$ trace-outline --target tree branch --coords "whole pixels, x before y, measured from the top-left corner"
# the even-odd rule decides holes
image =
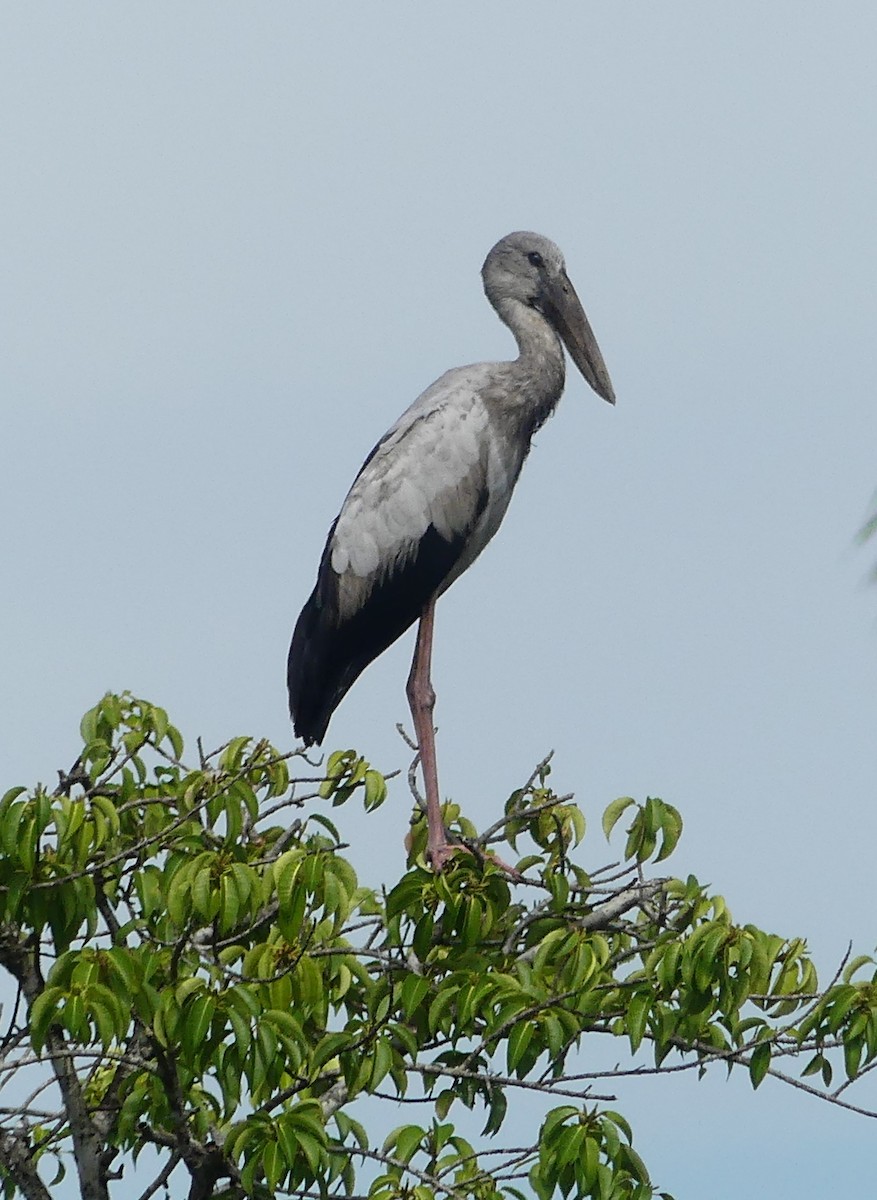
[[[57,1027],[49,1027],[45,1042],[69,1120],[75,1160],[80,1183],[82,1200],[109,1200],[106,1177],[103,1141],[89,1113],[75,1068],[73,1054]],[[44,987],[38,964],[37,951],[21,943],[7,933],[0,943],[0,961],[18,981],[30,1009]]]
[[[149,1200],[157,1191],[166,1186],[173,1172],[180,1163],[182,1159],[177,1149],[172,1151],[170,1158],[154,1181],[142,1192],[138,1200]]]
[[[663,890],[668,881],[662,878],[648,881],[623,890],[576,921],[570,923],[570,927],[585,930],[605,929],[621,915],[640,904],[646,903]],[[539,950],[539,943],[518,955],[517,961],[528,964],[534,962]]]
[[[26,1200],[51,1200],[51,1196],[46,1186],[39,1177],[27,1136],[4,1130],[0,1132],[0,1162],[7,1173]]]
[[[200,1142],[196,1140],[186,1114],[186,1103],[175,1067],[163,1049],[156,1044],[154,1048],[159,1074],[166,1088],[174,1131],[172,1144],[188,1170],[191,1178],[188,1200],[211,1200],[217,1181],[223,1178],[238,1179],[236,1170],[221,1148],[212,1142]]]

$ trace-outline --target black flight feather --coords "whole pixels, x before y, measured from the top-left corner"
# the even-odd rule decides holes
[[[331,547],[335,528],[334,524],[325,545],[315,588],[297,620],[288,656],[288,683],[290,710],[296,734],[308,745],[322,742],[333,712],[362,671],[418,619],[430,597],[440,590],[464,549],[472,527],[448,541],[430,524],[418,545],[417,552],[401,569],[386,575],[376,583],[359,611],[344,620],[338,614],[338,576],[331,567]],[[485,491],[473,520],[477,521],[488,499]]]

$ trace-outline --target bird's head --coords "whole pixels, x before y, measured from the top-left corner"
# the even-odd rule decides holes
[[[486,296],[500,313],[509,300],[521,303],[541,313],[563,341],[573,361],[586,381],[598,395],[614,405],[615,397],[610,378],[594,335],[579,299],[567,274],[563,256],[559,248],[547,238],[532,232],[515,232],[504,237],[492,248],[483,265],[482,276]]]

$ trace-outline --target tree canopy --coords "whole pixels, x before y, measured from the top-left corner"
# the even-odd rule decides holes
[[[660,1195],[613,1095],[613,1079],[678,1070],[743,1069],[757,1088],[768,1076],[860,1113],[849,1089],[877,1060],[877,974],[869,957],[846,960],[824,987],[802,941],[735,924],[721,895],[663,872],[683,829],[677,809],[657,798],[614,800],[602,815],[603,832],[624,839],[618,860],[588,871],[580,862],[587,822],[572,796],[554,792],[546,759],[510,798],[496,824],[479,834],[453,803],[444,815],[462,850],[439,876],[424,868],[425,826],[415,803],[408,868],[382,890],[360,885],[328,808],[359,798],[370,811],[387,796],[386,779],[353,750],[333,753],[322,766],[247,736],[191,755],[163,708],[127,695],[107,695],[81,719],[82,752],[53,788],[10,787],[0,802],[0,962],[14,984],[0,1030],[0,1182],[6,1197],[47,1200],[62,1177],[86,1200],[166,1194],[194,1199],[286,1197],[549,1197],[647,1200]],[[527,1144],[508,1144],[508,1115],[535,1095],[543,1097],[538,1126]],[[579,1048],[597,1038],[617,1040],[621,1066],[583,1070]],[[520,879],[500,866],[495,854],[514,859]]]

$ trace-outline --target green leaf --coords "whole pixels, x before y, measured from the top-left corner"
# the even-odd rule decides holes
[[[646,1030],[649,1013],[653,1000],[651,993],[636,992],[629,1003],[626,1026],[632,1053],[636,1052],[641,1044]]]
[[[181,981],[174,991],[174,998],[179,1006],[183,1007],[186,1001],[192,996],[204,990],[205,986],[205,982],[200,976],[192,975]]]
[[[97,725],[99,710],[99,706],[95,706],[84,714],[80,722],[80,733],[83,743],[89,743],[94,741],[97,737]]]
[[[213,919],[216,914],[219,904],[219,896],[214,884],[210,866],[205,866],[196,873],[191,885],[191,896],[193,911],[206,923]]]
[[[451,982],[443,984],[430,1006],[428,1017],[428,1027],[431,1034],[435,1034],[441,1027],[446,1011],[454,1004],[458,994],[458,989]]]
[[[482,915],[481,904],[477,896],[472,896],[465,918],[462,931],[462,945],[468,948],[476,945],[481,937]]]
[[[319,789],[320,798],[326,799],[330,798],[335,790],[341,777],[345,774],[351,761],[355,758],[355,750],[335,751],[328,758],[325,771],[325,778]]]
[[[323,1158],[323,1148],[321,1142],[311,1134],[303,1130],[298,1130],[297,1137],[299,1146],[304,1153],[312,1178],[318,1174]]]
[[[0,801],[0,820],[2,820],[6,810],[12,802],[27,791],[27,788],[23,786],[16,786],[7,790]]]
[[[231,1026],[237,1048],[242,1057],[248,1052],[252,1042],[252,1032],[249,1021],[235,1009],[230,1007],[226,1009],[225,1014]]]
[[[226,873],[221,876],[219,883],[220,900],[218,912],[219,926],[222,931],[227,933],[237,925],[240,909],[240,900],[233,875]]]
[[[676,808],[662,801],[660,817],[660,822],[663,839],[663,843],[661,849],[654,859],[656,863],[664,860],[672,854],[677,845],[683,829],[682,817]]]
[[[848,1079],[852,1079],[858,1075],[861,1064],[862,1054],[864,1047],[864,1040],[862,1036],[854,1036],[844,1038],[844,1065]]]
[[[650,1185],[650,1178],[646,1166],[635,1150],[629,1145],[622,1147],[620,1157],[624,1167],[629,1174],[640,1183],[646,1186]]]
[[[369,1090],[373,1091],[377,1089],[382,1081],[390,1071],[393,1063],[393,1052],[389,1043],[385,1038],[381,1038],[375,1043],[372,1068],[369,1080]]]
[[[418,1009],[423,999],[430,993],[430,983],[428,979],[414,974],[409,974],[403,983],[400,997],[403,1010],[408,1018]]]
[[[184,873],[179,872],[177,876],[171,881],[167,897],[167,912],[171,919],[178,928],[183,927],[191,910],[191,892],[188,879],[178,877]]]
[[[602,822],[603,831],[608,841],[615,826],[625,811],[631,806],[636,804],[635,798],[629,797],[620,797],[608,805],[603,815]]]
[[[265,1175],[266,1183],[270,1193],[275,1191],[279,1182],[287,1173],[287,1166],[281,1149],[277,1141],[269,1141],[265,1146],[262,1153],[262,1165]]]
[[[209,994],[203,994],[196,997],[187,1007],[183,1017],[183,1036],[192,1053],[198,1051],[206,1040],[215,1012],[215,1001],[213,996]]]
[[[29,1018],[31,1033],[31,1037],[35,1050],[40,1051],[45,1044],[46,1037],[49,1027],[60,1020],[59,1013],[59,1001],[65,996],[65,991],[62,987],[52,986],[46,988],[38,995],[30,1009]]]
[[[801,1074],[804,1077],[821,1072],[825,1061],[824,1055],[817,1052],[804,1068]]]
[[[387,795],[387,787],[383,775],[373,769],[369,769],[365,772],[364,785],[364,807],[367,812],[371,812],[382,805]]]
[[[872,966],[874,961],[870,954],[857,954],[854,959],[849,960],[845,968],[843,968],[843,983],[851,983],[855,972],[859,971],[866,966]]]
[[[362,1125],[340,1109],[334,1115],[334,1120],[339,1131],[340,1136],[343,1142],[352,1134],[353,1139],[362,1150],[368,1147],[368,1137]]]
[[[288,1168],[294,1167],[297,1159],[300,1144],[296,1129],[289,1114],[282,1114],[274,1123],[274,1130],[278,1144],[281,1149],[285,1162]]]
[[[614,1110],[603,1110],[602,1117],[604,1122],[608,1122],[619,1129],[629,1144],[633,1139],[632,1129],[629,1122],[624,1118],[622,1114]]]
[[[833,1033],[837,1033],[843,1024],[847,1016],[860,999],[860,993],[855,986],[847,984],[839,987],[830,994],[831,999],[826,1002],[825,1009],[829,1030]]]
[[[9,858],[20,862],[19,846],[20,838],[19,828],[28,806],[26,802],[11,803],[3,815],[2,827],[0,825],[0,838],[3,850]]]
[[[482,1131],[482,1136],[491,1136],[499,1131],[505,1119],[508,1103],[503,1089],[499,1087],[492,1087],[489,1093],[490,1097],[488,1118]]]
[[[571,1125],[564,1128],[558,1138],[554,1148],[554,1156],[557,1166],[562,1167],[569,1163],[577,1161],[582,1157],[584,1143],[587,1138],[588,1132],[587,1127],[583,1125]]]
[[[765,1041],[759,1044],[752,1053],[749,1064],[749,1073],[753,1088],[757,1088],[764,1078],[769,1068],[771,1059],[771,1044]]]
[[[427,911],[417,924],[412,940],[412,947],[419,960],[425,961],[431,949],[435,929],[434,916]]]
[[[99,997],[90,997],[88,1008],[89,1014],[95,1025],[99,1039],[104,1049],[108,1048],[113,1042],[115,1034],[115,1027],[112,1013],[109,1006],[105,1005]]]
[[[417,1125],[410,1125],[401,1127],[385,1141],[385,1149],[393,1148],[393,1156],[399,1159],[405,1163],[409,1163],[425,1137],[425,1131]]]
[[[508,1069],[510,1073],[516,1070],[524,1057],[537,1031],[536,1023],[528,1019],[520,1022],[513,1027],[509,1036],[507,1047],[507,1059]]]

